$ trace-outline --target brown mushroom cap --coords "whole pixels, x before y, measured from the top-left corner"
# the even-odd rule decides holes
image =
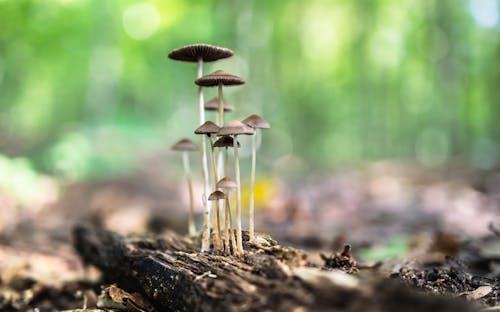
[[[245,83],[245,81],[239,77],[228,73],[222,70],[217,70],[217,71],[197,79],[195,82],[196,85],[206,87],[212,87],[217,86],[221,84],[225,86],[241,85]]]
[[[225,177],[223,178],[217,182],[216,187],[219,188],[224,189],[237,188],[238,186],[234,181],[227,177]]]
[[[204,109],[208,111],[217,111],[218,109],[218,98],[214,98],[209,101],[205,103]],[[234,111],[234,107],[230,104],[226,102],[223,103],[223,108],[225,112],[230,112]]]
[[[229,136],[223,136],[214,142],[214,147],[233,147],[234,143],[234,141],[233,137]],[[238,141],[237,144],[238,148],[240,147],[240,143]]]
[[[231,135],[249,135],[254,134],[254,129],[250,127],[247,126],[241,122],[237,120],[233,120],[222,127],[221,127],[217,135],[218,136]]]
[[[212,201],[214,200],[225,199],[226,197],[225,193],[221,191],[217,190],[216,190],[209,195],[208,200]]]
[[[215,124],[211,121],[207,121],[199,127],[193,132],[196,134],[204,134],[208,135],[215,134],[220,130],[220,127]]]
[[[234,55],[233,51],[229,49],[207,44],[192,44],[175,49],[168,54],[168,58],[175,60],[189,62],[197,62],[201,59],[205,62],[211,62],[230,57]]]
[[[252,128],[257,129],[266,129],[270,128],[270,124],[260,116],[256,114],[253,114],[242,120],[242,123]]]
[[[181,140],[174,144],[171,148],[172,150],[177,151],[196,151],[198,150],[198,146],[190,140],[188,139],[181,139]]]

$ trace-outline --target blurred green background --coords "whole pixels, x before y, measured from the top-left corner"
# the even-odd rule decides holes
[[[222,68],[245,79],[246,86],[226,89],[227,100],[237,108],[232,118],[241,119],[252,113],[259,113],[271,122],[273,128],[263,133],[260,160],[261,168],[282,168],[302,173],[318,169],[357,165],[377,159],[413,159],[426,166],[441,166],[455,159],[480,169],[490,169],[498,165],[500,148],[500,22],[500,0],[387,0],[367,1],[337,0],[280,1],[216,0],[204,1],[184,0],[133,1],[101,0],[0,0],[0,172],[5,179],[11,172],[45,172],[73,180],[125,172],[143,155],[164,151],[175,141],[184,136],[194,138],[191,131],[198,126],[194,65],[167,60],[166,53],[179,46],[199,42],[225,46],[235,51],[236,57],[205,66],[205,74]],[[215,96],[217,90],[207,90],[205,100]]]

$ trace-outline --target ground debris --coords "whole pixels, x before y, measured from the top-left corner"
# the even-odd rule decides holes
[[[129,293],[125,291],[114,285],[112,285],[103,289],[96,305],[101,308],[117,309],[121,311],[134,312],[149,312],[153,310],[151,305],[138,293]]]
[[[351,253],[351,245],[346,244],[341,252],[336,252],[329,256],[323,254],[319,254],[324,262],[323,269],[328,270],[335,269],[339,269],[345,272],[349,273],[353,273],[359,271],[359,269],[357,266],[357,261],[353,257]]]
[[[424,266],[404,266],[392,274],[392,277],[397,278],[409,285],[437,294],[452,294],[458,296],[464,296],[470,300],[477,300],[486,305],[494,305],[499,303],[500,299],[500,281],[496,279],[487,278],[483,276],[478,276],[471,272],[467,265],[453,257],[448,257],[444,264],[436,266],[422,265]]]
[[[338,269],[325,270],[308,262],[305,252],[289,247],[283,247],[266,235],[259,233],[259,239],[249,242],[248,235],[244,234],[246,254],[243,258],[198,252],[192,247],[197,244],[172,232],[159,238],[148,236],[123,236],[94,227],[80,226],[75,231],[75,246],[86,263],[95,265],[102,271],[104,282],[113,283],[122,290],[130,293],[137,292],[153,306],[156,311],[260,311],[264,310],[281,311],[367,311],[419,311],[468,311],[468,305],[446,296],[426,296],[389,279],[372,270],[367,270],[369,277],[355,273],[356,262],[351,258],[348,247],[339,256],[351,266],[351,275]],[[402,297],[409,300],[400,302]]]

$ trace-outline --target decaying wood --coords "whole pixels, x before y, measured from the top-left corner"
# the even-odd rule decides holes
[[[79,226],[74,231],[75,247],[85,262],[96,266],[102,271],[105,282],[118,284],[121,288],[142,294],[156,310],[161,311],[328,311],[404,311],[405,305],[415,311],[437,310],[444,311],[466,311],[464,306],[457,305],[442,297],[430,297],[415,293],[394,282],[373,278],[361,283],[358,277],[339,271],[323,271],[308,264],[305,253],[295,249],[280,246],[268,236],[260,234],[252,244],[248,240],[248,235],[244,235],[244,247],[246,252],[243,259],[231,256],[225,256],[197,252],[200,242],[171,233],[159,237],[131,236],[124,237],[104,230],[86,226]],[[379,295],[375,293],[381,289],[385,290]]]

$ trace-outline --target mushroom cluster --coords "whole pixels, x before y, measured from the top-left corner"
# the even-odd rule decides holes
[[[169,53],[168,57],[174,60],[197,63],[197,78],[194,83],[198,86],[198,102],[200,121],[200,126],[193,132],[200,136],[201,174],[203,181],[203,194],[202,198],[203,212],[203,225],[201,251],[205,252],[210,251],[212,246],[216,252],[243,257],[242,228],[241,183],[238,153],[239,144],[238,135],[252,135],[252,161],[250,178],[249,227],[248,231],[250,240],[254,240],[254,193],[256,158],[256,130],[270,128],[269,123],[259,116],[254,114],[242,120],[232,120],[226,123],[224,119],[224,113],[229,113],[234,110],[233,106],[225,102],[223,95],[223,87],[243,85],[245,82],[242,78],[228,73],[223,70],[218,70],[210,74],[203,76],[203,62],[211,62],[230,57],[234,54],[231,50],[207,44],[193,44],[176,49]],[[173,146],[173,150],[183,151],[184,165],[188,182],[188,189],[190,196],[190,205],[188,225],[190,235],[196,235],[193,213],[193,202],[191,178],[189,170],[189,161],[187,151],[198,150],[195,144],[184,138]],[[204,104],[203,90],[206,87],[218,87],[218,96]],[[230,195],[234,189],[236,193],[235,228],[234,230],[230,203]],[[234,172],[234,180],[229,177],[229,148],[233,148]],[[217,111],[216,123],[205,120],[205,111]],[[223,215],[224,232],[221,232],[221,223]],[[207,151],[207,140],[209,145],[209,157]],[[215,136],[219,138],[214,142]],[[224,213],[219,213],[222,208]],[[223,205],[219,205],[222,199]],[[210,167],[208,164],[210,157]]]

